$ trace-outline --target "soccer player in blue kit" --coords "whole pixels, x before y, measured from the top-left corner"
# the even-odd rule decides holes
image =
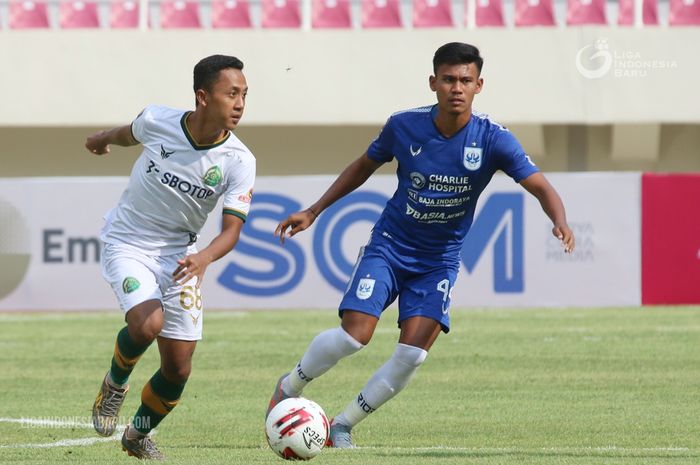
[[[374,373],[357,397],[332,421],[329,445],[340,448],[354,448],[351,436],[352,428],[407,386],[441,331],[448,332],[450,295],[458,274],[462,246],[472,222],[478,198],[497,170],[501,170],[537,198],[553,224],[552,232],[562,243],[564,252],[569,253],[574,250],[574,235],[567,224],[564,206],[558,194],[526,154],[516,139],[508,130],[484,116],[472,111],[472,100],[483,88],[481,73],[483,61],[477,48],[463,43],[448,43],[437,49],[433,61],[434,75],[429,78],[430,89],[437,95],[437,104],[398,112],[390,117],[381,132],[364,154],[345,169],[318,201],[305,210],[291,215],[278,225],[275,232],[282,241],[308,228],[326,208],[361,185],[384,163],[397,159],[398,186],[373,229],[368,244],[362,249],[339,309],[341,326],[317,334],[294,369],[280,378],[269,404],[268,411],[284,398],[299,396],[307,384],[327,371],[341,359],[360,350],[370,341],[382,311],[398,298],[400,337],[396,348],[390,359]]]

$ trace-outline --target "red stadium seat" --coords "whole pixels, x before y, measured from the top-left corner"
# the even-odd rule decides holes
[[[362,0],[361,6],[362,14],[362,28],[398,28],[402,26],[398,0]]]
[[[213,0],[211,6],[211,12],[212,28],[251,28],[251,23],[248,0]]]
[[[60,27],[65,29],[76,28],[96,28],[100,27],[97,6],[96,2],[87,2],[79,0],[62,0],[59,6]]]
[[[477,27],[501,27],[505,26],[502,0],[476,0],[475,22]],[[464,0],[465,24],[468,24],[468,0]]]
[[[567,25],[606,25],[607,23],[605,7],[606,0],[568,0],[567,7]]]
[[[451,0],[413,0],[413,26],[417,28],[442,27],[453,27],[453,23],[451,7]]]
[[[187,28],[201,28],[199,13],[199,2],[195,1],[177,0],[165,0],[160,3],[160,24],[162,29]]]
[[[350,4],[348,0],[312,0],[312,28],[351,28],[351,23]]]
[[[669,25],[674,26],[685,26],[700,25],[700,0],[670,0],[669,5]]]
[[[14,0],[9,0],[9,28],[14,29],[41,28],[49,28],[47,5],[44,1]]]
[[[110,4],[110,27],[114,29],[127,28],[137,28],[139,25],[139,5],[137,0],[112,0]]]
[[[552,0],[515,0],[515,26],[555,26]]]
[[[300,5],[299,0],[262,0],[262,27],[267,28],[299,28],[301,24]]]
[[[634,25],[635,0],[620,0],[619,4],[618,23],[620,25]],[[648,25],[658,25],[658,5],[657,0],[643,0],[643,24]]]

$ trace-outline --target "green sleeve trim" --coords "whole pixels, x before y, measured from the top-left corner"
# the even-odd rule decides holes
[[[223,210],[223,214],[227,214],[235,216],[239,218],[245,222],[247,219],[247,215],[244,213],[240,211],[228,208],[224,208]]]

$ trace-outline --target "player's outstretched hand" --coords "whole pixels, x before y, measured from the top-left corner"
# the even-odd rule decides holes
[[[568,226],[567,224],[562,225],[554,226],[552,230],[553,235],[558,238],[561,242],[564,248],[565,253],[572,253],[575,247],[575,241],[574,234]]]
[[[110,150],[109,144],[107,142],[106,135],[108,131],[101,131],[88,137],[86,141],[85,146],[91,153],[98,155],[108,154]]]
[[[279,236],[281,242],[283,245],[285,241],[285,237],[291,237],[311,226],[317,217],[315,213],[310,209],[306,209],[306,210],[292,214],[286,219],[278,224],[277,228],[275,230],[275,236]]]
[[[181,284],[187,283],[191,279],[196,276],[197,280],[196,287],[199,288],[202,282],[206,269],[212,260],[198,252],[197,254],[189,255],[182,259],[178,260],[178,266],[173,273],[173,280]]]

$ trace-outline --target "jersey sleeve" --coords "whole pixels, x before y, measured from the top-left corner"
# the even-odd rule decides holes
[[[228,214],[236,216],[246,222],[252,200],[256,171],[255,159],[251,157],[251,160],[238,164],[235,170],[231,175],[231,180],[224,195],[223,208],[223,214]]]
[[[153,110],[152,106],[146,106],[131,123],[131,133],[135,140],[142,144],[148,140],[148,136],[149,128],[153,119]]]
[[[385,124],[377,138],[371,143],[367,150],[367,154],[370,159],[382,163],[389,162],[394,159],[393,150],[394,141],[395,137],[393,123],[393,119],[390,117]]]
[[[492,151],[497,161],[497,167],[503,171],[517,182],[519,182],[531,175],[539,171],[538,167],[531,160],[513,134],[506,129],[498,128],[495,133]]]

